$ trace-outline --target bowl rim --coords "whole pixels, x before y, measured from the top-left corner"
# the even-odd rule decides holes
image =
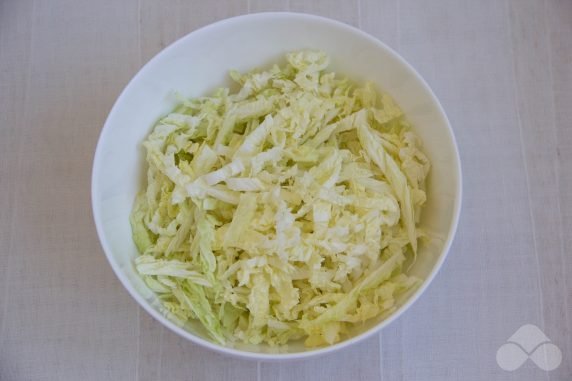
[[[450,122],[440,102],[430,87],[417,71],[403,58],[391,48],[378,39],[357,28],[339,21],[324,17],[310,14],[293,12],[262,12],[241,15],[220,20],[197,29],[178,39],[163,49],[141,67],[124,88],[115,102],[108,115],[99,136],[94,156],[91,180],[91,203],[94,222],[99,240],[108,261],[117,277],[133,299],[157,321],[181,337],[212,351],[244,359],[278,361],[308,358],[328,354],[350,346],[375,335],[398,318],[416,302],[429,286],[441,268],[450,250],[459,223],[462,200],[462,175],[461,162],[457,144]],[[112,251],[104,235],[102,219],[100,213],[99,186],[96,180],[101,169],[101,160],[104,143],[110,129],[110,121],[130,88],[164,53],[175,48],[186,40],[212,29],[244,21],[269,18],[296,19],[326,24],[338,28],[368,40],[397,60],[421,85],[429,94],[446,124],[455,155],[454,165],[457,175],[452,221],[442,250],[430,273],[423,281],[420,287],[395,311],[387,318],[366,331],[348,339],[329,346],[293,353],[258,353],[223,346],[199,337],[177,325],[152,307],[131,284],[112,255]]]

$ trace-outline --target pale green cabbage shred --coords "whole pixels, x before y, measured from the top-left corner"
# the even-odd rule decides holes
[[[307,346],[321,346],[341,341],[352,327],[374,317],[387,316],[396,309],[396,297],[413,290],[421,281],[404,273],[406,256],[414,260],[421,231],[416,227],[426,197],[424,184],[430,165],[400,108],[388,94],[378,94],[370,84],[359,87],[327,70],[329,57],[320,51],[298,51],[287,54],[287,65],[243,74],[231,71],[231,78],[241,86],[238,92],[220,88],[213,95],[183,101],[173,112],[159,121],[143,144],[148,155],[147,189],[136,198],[131,220],[134,241],[141,254],[135,261],[136,270],[160,299],[166,315],[180,325],[197,318],[215,341],[231,346],[238,342],[280,345],[302,338]]]

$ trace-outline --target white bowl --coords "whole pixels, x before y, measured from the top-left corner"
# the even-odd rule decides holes
[[[461,202],[461,172],[459,156],[452,130],[441,106],[432,91],[416,71],[395,52],[376,39],[353,27],[326,18],[294,13],[262,13],[226,19],[193,32],[167,47],[142,68],[126,87],[114,105],[102,130],[95,154],[92,177],[92,205],[97,232],[109,262],[123,285],[138,303],[162,324],[183,337],[212,350],[247,358],[276,360],[307,357],[341,349],[375,334],[404,312],[425,290],[443,263],[456,231]],[[273,348],[263,345],[227,348],[213,342],[198,323],[191,323],[182,329],[159,312],[159,301],[135,272],[132,262],[138,254],[131,238],[129,216],[136,193],[143,187],[145,162],[141,143],[159,117],[171,111],[177,102],[172,92],[178,91],[187,96],[201,96],[222,85],[230,85],[227,74],[230,68],[243,71],[280,61],[286,52],[305,48],[320,49],[331,55],[332,69],[357,81],[372,81],[395,98],[413,124],[416,133],[422,138],[425,151],[432,163],[428,186],[428,201],[420,224],[437,238],[429,245],[421,246],[417,261],[410,272],[425,279],[422,286],[405,300],[399,300],[399,309],[382,321],[373,319],[356,328],[347,339],[334,345],[316,349],[307,349],[300,343],[293,343],[283,348]]]

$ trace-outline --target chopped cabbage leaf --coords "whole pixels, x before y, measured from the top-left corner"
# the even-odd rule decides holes
[[[331,59],[321,51],[296,51],[286,55],[287,65],[243,74],[233,71],[229,75],[241,87],[237,93],[221,88],[209,96],[185,100],[171,113],[160,120],[144,142],[148,167],[146,188],[136,197],[130,220],[134,242],[141,255],[135,259],[134,267],[161,302],[165,315],[182,326],[197,319],[216,342],[228,345],[239,343],[282,345],[302,338],[307,346],[328,345],[342,340],[353,325],[375,318],[382,319],[397,309],[397,298],[416,289],[421,279],[408,275],[404,264],[416,260],[418,240],[424,236],[417,225],[426,199],[425,184],[431,164],[421,149],[421,144],[397,103],[387,94],[377,92],[372,84],[358,86],[326,69]]]

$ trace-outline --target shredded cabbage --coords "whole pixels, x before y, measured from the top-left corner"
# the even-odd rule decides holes
[[[339,342],[353,325],[378,316],[388,316],[396,307],[396,297],[414,289],[421,281],[404,273],[406,256],[414,260],[417,250],[419,214],[426,198],[424,184],[430,165],[399,106],[386,94],[378,94],[370,83],[360,88],[326,70],[330,57],[318,51],[300,51],[287,54],[287,66],[243,74],[231,71],[231,77],[241,86],[238,92],[220,88],[211,96],[182,100],[181,106],[159,121],[145,141],[148,167],[146,189],[137,196],[131,217],[133,239],[141,255],[135,259],[135,268],[162,302],[165,314],[181,325],[197,318],[216,342],[231,345],[236,342],[280,344],[303,338],[309,347]]]

